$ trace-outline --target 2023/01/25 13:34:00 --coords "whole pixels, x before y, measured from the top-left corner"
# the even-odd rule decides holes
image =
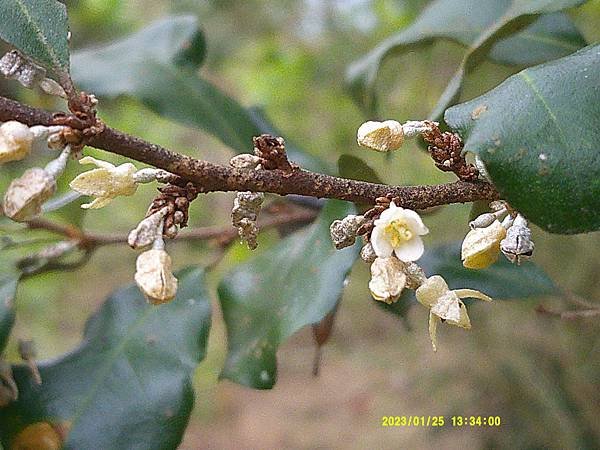
[[[462,426],[479,427],[483,426],[494,427],[500,426],[502,422],[500,416],[451,416],[451,422],[452,426],[460,427]]]

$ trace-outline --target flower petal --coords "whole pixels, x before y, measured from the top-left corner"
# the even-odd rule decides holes
[[[109,204],[112,200],[112,198],[108,197],[99,197],[95,199],[90,203],[81,205],[81,208],[86,209],[98,209],[103,207]]]
[[[443,295],[439,296],[436,303],[432,305],[431,312],[443,319],[451,322],[458,323],[461,321],[461,315],[460,300],[454,291],[446,291]]]
[[[401,261],[408,262],[416,261],[423,255],[424,251],[424,245],[422,240],[418,235],[409,240],[405,242],[400,246],[394,250],[396,255]]]
[[[110,187],[110,183],[111,177],[110,173],[107,169],[101,168],[99,169],[94,169],[80,174],[70,182],[69,186],[74,190],[84,195],[97,196],[104,196],[108,194]]]
[[[382,225],[386,225],[392,220],[400,218],[402,215],[402,208],[397,207],[392,201],[389,207],[380,214],[379,218],[374,221],[375,226]]]
[[[391,256],[394,250],[390,242],[386,238],[385,234],[384,227],[380,226],[376,226],[372,231],[371,240],[371,244],[376,255],[379,257],[385,258]]]
[[[490,302],[494,300],[490,297],[484,294],[479,291],[471,289],[457,289],[453,291],[457,294],[459,298],[473,298],[489,302]]]
[[[431,312],[430,311],[429,320],[429,332],[433,350],[435,353],[437,350],[437,326],[440,321],[441,323],[441,319]]]
[[[404,209],[403,212],[404,219],[406,220],[412,230],[416,232],[419,235],[424,235],[429,233],[429,229],[425,225],[422,220],[420,216],[416,211],[408,209]]]
[[[79,160],[80,165],[81,164],[93,164],[100,168],[106,169],[108,170],[113,169],[116,167],[114,165],[108,162],[97,159],[89,156],[85,156]]]

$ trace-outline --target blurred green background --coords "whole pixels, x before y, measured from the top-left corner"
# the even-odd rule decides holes
[[[570,306],[559,297],[471,306],[472,331],[441,326],[437,353],[432,352],[427,331],[427,310],[413,307],[404,322],[375,306],[367,290],[368,267],[357,261],[337,316],[334,334],[324,350],[321,376],[311,377],[314,347],[310,330],[302,330],[279,350],[279,382],[272,391],[254,391],[217,379],[225,357],[225,336],[214,289],[223,272],[250,255],[243,245],[235,243],[210,275],[215,310],[208,354],[195,376],[196,406],[181,448],[568,448],[600,448],[600,339],[598,318],[567,322],[537,314],[533,308],[540,303],[560,311]],[[208,39],[208,60],[201,70],[204,77],[247,106],[262,105],[286,137],[333,164],[342,153],[357,155],[376,168],[384,181],[396,184],[427,184],[453,180],[434,168],[429,158],[412,143],[390,158],[359,149],[354,140],[357,127],[366,119],[343,89],[345,67],[384,38],[410,23],[427,2],[418,0],[314,0],[246,1],[85,0],[68,2],[73,48],[87,47],[125,35],[169,13],[195,13]],[[87,265],[71,273],[50,273],[25,281],[18,290],[17,324],[7,353],[16,361],[16,338],[35,339],[41,359],[56,356],[78,345],[84,322],[110,291],[132,280],[136,253],[125,246],[100,248]],[[403,120],[426,118],[463,54],[460,45],[441,42],[386,61],[378,81],[382,117]],[[576,236],[552,236],[534,227],[535,260],[561,286],[596,304],[600,294],[600,244],[598,233]],[[207,134],[166,121],[129,98],[100,104],[100,115],[109,125],[199,158],[225,164],[233,153]],[[83,219],[83,228],[96,231],[129,231],[143,215],[155,192],[149,185],[140,189],[134,198],[120,198],[105,209],[88,213]],[[502,417],[501,428],[382,428],[383,415],[492,415]],[[424,219],[431,230],[425,245],[459,240],[466,234],[470,205],[451,205]],[[191,208],[191,226],[228,224],[233,195],[219,193],[200,197]],[[463,99],[469,99],[497,85],[516,69],[485,62],[468,77]],[[171,243],[169,248],[177,267],[210,263],[218,253],[212,243]],[[600,1],[595,0],[569,13],[590,43],[600,41]],[[61,106],[1,80],[0,93],[49,109]],[[3,191],[10,180],[32,164],[30,160],[2,168],[0,187]],[[277,241],[277,233],[272,231],[261,234],[259,252]],[[86,153],[117,162],[118,158],[92,149]]]

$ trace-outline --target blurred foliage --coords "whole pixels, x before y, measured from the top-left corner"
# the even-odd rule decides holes
[[[313,348],[312,335],[301,333],[279,349],[278,388],[261,396],[217,380],[226,356],[225,333],[221,319],[214,322],[205,362],[198,368],[194,384],[199,397],[182,448],[231,447],[235,441],[250,447],[344,447],[463,448],[597,448],[600,444],[598,377],[600,358],[597,321],[563,322],[534,314],[533,308],[538,301],[560,310],[569,306],[561,297],[472,307],[472,332],[445,327],[440,330],[440,352],[432,354],[426,330],[426,310],[413,307],[405,316],[413,331],[400,329],[396,320],[373,305],[367,289],[368,267],[357,263],[340,307],[332,337],[325,350],[321,380],[309,379]],[[344,90],[343,75],[347,66],[386,37],[408,26],[428,1],[374,0],[235,1],[83,0],[67,1],[73,49],[94,46],[130,33],[169,14],[196,14],[207,38],[207,58],[199,75],[245,106],[261,104],[279,130],[302,148],[333,165],[343,153],[361,158],[387,183],[422,184],[449,181],[452,177],[434,169],[428,157],[412,143],[389,158],[357,148],[355,130],[365,118]],[[45,359],[76,347],[84,322],[110,291],[131,281],[136,253],[123,246],[101,248],[88,264],[74,272],[50,273],[25,280],[18,289],[17,322],[6,355],[17,362],[16,338],[33,338],[38,344],[40,356]],[[428,48],[396,57],[382,64],[378,85],[380,116],[367,118],[419,119],[428,115],[460,61],[463,50],[455,43],[437,43]],[[124,98],[100,103],[100,116],[111,126],[192,155],[224,164],[232,152],[212,137],[160,118],[134,100]],[[535,228],[536,264],[548,272],[557,285],[594,301],[600,294],[598,278],[600,247],[596,234],[557,238]],[[499,429],[383,429],[378,425],[381,415],[501,415],[504,425]],[[143,186],[134,198],[122,198],[101,211],[92,211],[81,218],[84,227],[93,231],[128,231],[143,214],[155,190]],[[424,218],[431,231],[425,243],[429,246],[462,238],[467,231],[469,205],[452,205]],[[232,195],[215,194],[198,198],[191,210],[191,226],[228,223]],[[496,86],[516,69],[487,62],[474,70],[465,84],[461,100],[472,98]],[[218,252],[210,243],[171,244],[169,250],[177,266],[211,263]],[[589,43],[600,40],[600,1],[594,0],[568,13]],[[251,255],[243,246],[235,244],[208,277],[209,292],[215,304],[218,279]],[[11,82],[0,81],[0,92],[49,109],[61,109],[60,102],[25,91]],[[51,156],[40,154],[26,162],[2,166],[0,189],[32,163],[43,165]],[[259,255],[278,244],[277,232],[261,234]],[[97,150],[85,152],[117,163],[123,159]],[[72,218],[58,211],[52,217],[66,222]]]

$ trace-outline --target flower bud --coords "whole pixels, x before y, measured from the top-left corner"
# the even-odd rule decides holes
[[[387,304],[391,304],[397,301],[406,284],[406,276],[403,271],[404,266],[402,262],[395,257],[391,256],[386,258],[377,257],[371,266],[371,279],[369,283],[370,292],[374,299],[385,302]]]
[[[138,286],[149,302],[153,304],[161,304],[171,301],[175,296],[177,291],[178,281],[172,273],[172,262],[170,257],[166,251],[161,249],[151,249],[139,255],[136,262],[136,267],[135,280]]]
[[[385,152],[398,149],[402,146],[404,139],[404,134],[402,126],[399,122],[392,120],[388,120],[383,122],[369,121],[362,124],[357,131],[357,141],[359,145],[381,152]]]
[[[25,87],[31,89],[38,85],[46,76],[46,71],[43,67],[39,66],[16,50],[12,50],[4,55],[0,60],[0,71],[6,78],[16,80]]]
[[[462,244],[461,257],[464,267],[471,269],[482,269],[487,267],[494,263],[498,258],[500,247],[500,242],[506,235],[506,230],[498,220],[494,220],[492,224],[484,228],[476,228],[471,230],[466,236]]]
[[[65,91],[61,85],[55,81],[49,78],[44,78],[39,82],[39,86],[42,91],[49,95],[57,96],[62,98],[67,99],[67,95]]]
[[[144,247],[152,244],[162,233],[162,227],[161,225],[170,208],[166,207],[143,219],[135,229],[130,232],[128,238],[128,244],[135,249]]]
[[[519,214],[518,214],[511,226],[507,229],[506,238],[501,241],[500,246],[502,253],[513,263],[519,264],[524,260],[529,259],[532,255],[534,248],[534,244],[531,238],[531,231],[525,218]]]
[[[247,243],[248,247],[252,250],[257,247],[257,238],[259,229],[256,224],[257,218],[264,200],[264,194],[252,192],[237,192],[231,214],[232,222],[233,226],[237,227],[241,239]]]
[[[0,164],[23,159],[30,154],[34,137],[28,126],[16,121],[4,122],[0,127]]]
[[[254,170],[261,162],[261,158],[255,155],[251,154],[239,154],[230,159],[229,164],[233,167],[238,169],[247,170]]]
[[[56,192],[56,185],[55,178],[42,168],[30,168],[19,178],[13,180],[5,193],[3,207],[5,215],[15,221],[20,222],[24,222],[32,219],[38,216],[41,212],[42,205]]]
[[[361,215],[349,215],[341,220],[335,220],[330,227],[330,233],[332,241],[338,250],[353,245],[355,242],[358,230],[363,223],[365,223],[365,217]]]
[[[407,278],[406,285],[407,288],[415,290],[421,286],[425,282],[427,278],[423,270],[420,266],[413,262],[404,262],[404,272]]]
[[[362,248],[360,254],[361,259],[365,262],[370,264],[374,262],[377,257],[377,256],[371,244],[372,243],[366,243]]]
[[[490,213],[484,213],[479,216],[469,223],[470,228],[473,229],[480,228],[484,228],[490,226],[497,218],[494,214]]]

